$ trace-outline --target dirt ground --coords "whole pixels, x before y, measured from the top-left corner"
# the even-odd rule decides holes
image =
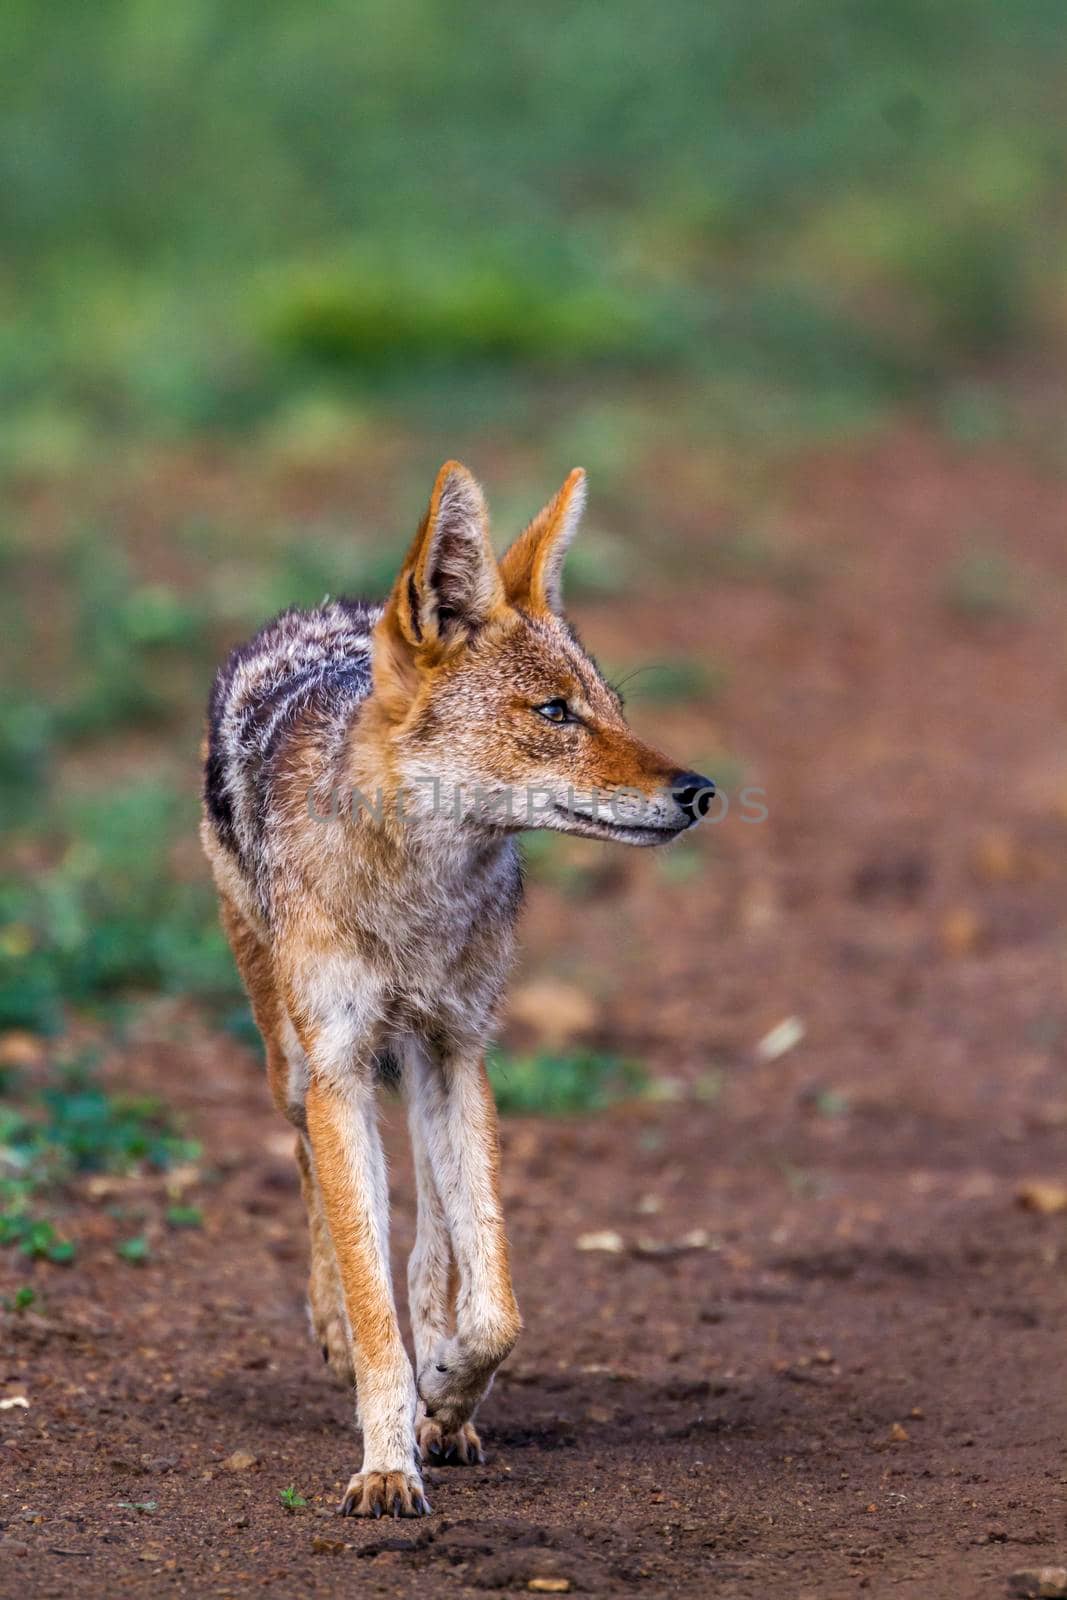
[[[203,1231],[166,1231],[164,1179],[124,1192],[85,1184],[69,1217],[80,1255],[70,1270],[43,1267],[38,1306],[5,1322],[0,1394],[30,1401],[0,1412],[0,1593],[3,1597],[508,1594],[569,1589],[594,1595],[1003,1596],[1014,1571],[1067,1560],[1063,1455],[1067,1110],[1063,964],[1067,826],[1064,480],[993,448],[975,458],[906,430],[858,453],[806,462],[784,489],[779,515],[797,556],[812,555],[817,586],[740,582],[707,572],[673,592],[583,605],[578,621],[598,656],[618,660],[635,632],[650,649],[727,658],[734,674],[710,716],[658,704],[633,719],[683,760],[729,748],[767,793],[768,821],[704,827],[700,875],[671,874],[650,854],[598,847],[575,858],[581,892],[536,883],[530,895],[510,1043],[531,1043],[532,981],[587,1000],[583,1037],[644,1062],[661,1081],[661,1094],[589,1119],[505,1121],[505,1191],[525,1334],[481,1412],[487,1466],[429,1469],[430,1520],[365,1523],[333,1515],[341,1486],[360,1461],[349,1399],[330,1385],[304,1325],[305,1244],[295,1168],[254,1059],[178,1006],[154,1005],[111,1056],[115,1078],[152,1088],[185,1110],[205,1153],[183,1196],[204,1210]],[[1020,615],[968,616],[946,604],[942,585],[967,533],[1005,528],[1028,593]],[[415,1215],[399,1105],[388,1103],[398,1281]],[[154,1253],[140,1270],[115,1259],[115,1201],[141,1208]],[[291,1484],[308,1503],[289,1512],[278,1497]]]

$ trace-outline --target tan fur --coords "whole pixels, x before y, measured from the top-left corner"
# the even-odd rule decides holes
[[[370,1220],[354,1203],[344,1139],[348,1110],[344,1097],[313,1080],[309,1086],[306,1105],[309,1135],[315,1155],[315,1170],[324,1210],[338,1262],[347,1314],[361,1365],[372,1368],[399,1354],[400,1335],[388,1288],[383,1283]]]
[[[529,825],[637,844],[663,843],[696,819],[695,805],[668,788],[674,779],[698,780],[634,737],[614,693],[561,618],[560,572],[584,500],[584,474],[577,470],[497,564],[480,487],[459,463],[445,463],[387,605],[331,601],[313,613],[285,613],[232,655],[215,682],[206,755],[204,843],[218,883],[223,920],[264,1041],[272,1097],[299,1132],[297,1153],[311,1236],[309,1306],[313,1328],[336,1375],[356,1384],[365,1455],[341,1509],[363,1515],[425,1513],[419,1457],[474,1462],[483,1458],[472,1416],[520,1332],[501,1202],[496,1114],[483,1058],[503,994],[521,893],[516,834]],[[384,1065],[404,1081],[418,1188],[418,1235],[407,1275],[416,1360],[414,1375],[401,1341],[389,1270],[387,1179],[376,1119],[376,1086]],[[541,793],[544,814],[513,814],[515,794]],[[356,791],[378,809],[334,803]]]
[[[300,1174],[302,1195],[308,1215],[311,1247],[311,1262],[308,1287],[308,1309],[313,1331],[333,1376],[344,1386],[349,1387],[355,1382],[342,1283],[320,1191],[312,1168],[309,1148],[303,1137],[298,1137],[295,1148]]]
[[[264,1044],[269,1088],[277,1109],[301,1128],[304,1124],[302,1107],[292,1107],[289,1094],[289,1066],[281,1039],[282,1012],[276,988],[270,949],[259,938],[225,893],[220,893],[220,917],[250,1002],[254,1020]]]

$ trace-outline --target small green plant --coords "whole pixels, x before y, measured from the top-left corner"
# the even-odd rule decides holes
[[[170,1227],[180,1229],[200,1229],[203,1224],[203,1218],[199,1207],[175,1205],[168,1208],[165,1219]]]
[[[149,1259],[150,1249],[147,1239],[142,1235],[138,1235],[120,1242],[116,1246],[116,1254],[130,1264],[141,1265]]]
[[[489,1058],[489,1074],[499,1109],[504,1114],[568,1115],[598,1110],[620,1100],[646,1094],[650,1079],[644,1068],[614,1056],[587,1051],[564,1055],[540,1054],[524,1057],[510,1057],[496,1050]]]
[[[74,1243],[61,1237],[50,1222],[33,1216],[28,1210],[18,1206],[0,1215],[0,1245],[16,1245],[22,1254],[32,1259],[46,1259],[57,1264],[67,1264],[73,1260],[76,1250]]]
[[[23,1312],[33,1305],[37,1297],[34,1289],[28,1285],[23,1285],[18,1288],[12,1297],[6,1298],[3,1302],[5,1309],[19,1313]]]
[[[288,1512],[294,1512],[307,1506],[307,1500],[299,1493],[294,1485],[290,1485],[279,1491],[279,1498],[282,1505]]]

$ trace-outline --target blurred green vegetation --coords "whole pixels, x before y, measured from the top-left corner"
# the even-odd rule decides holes
[[[102,0],[9,1],[0,82],[0,291],[5,455],[76,451],[86,429],[164,431],[248,427],[307,389],[340,386],[453,414],[473,368],[520,374],[519,388],[608,364],[617,377],[676,368],[720,405],[723,376],[771,392],[803,391],[810,414],[840,419],[933,380],[946,367],[1039,338],[1064,321],[1067,18],[1060,0],[883,0],[769,0],[758,13],[734,0],[679,0],[664,12],[630,0],[506,9],[478,0],[343,3]]]
[[[48,798],[45,811],[27,824],[27,835],[48,853],[31,873],[15,869],[0,879],[0,1027],[57,1032],[63,1027],[66,1003],[92,1008],[116,1002],[130,993],[193,993],[203,1000],[234,1003],[241,995],[217,919],[213,891],[201,874],[185,883],[175,871],[171,855],[176,839],[196,837],[196,795],[137,781],[128,786],[105,784],[78,799]]]
[[[647,1093],[650,1087],[648,1075],[642,1066],[590,1050],[560,1055],[544,1054],[513,1058],[497,1050],[490,1055],[488,1068],[495,1098],[502,1114],[550,1115],[570,1115],[599,1110],[619,1100]]]
[[[199,1146],[180,1135],[169,1112],[155,1098],[109,1092],[99,1080],[92,1060],[85,1057],[57,1066],[42,1082],[7,1074],[0,1106],[0,1245],[17,1246],[23,1255],[63,1264],[73,1259],[75,1248],[37,1208],[40,1199],[77,1174],[89,1172],[127,1173],[142,1168],[161,1170],[199,1155]]]

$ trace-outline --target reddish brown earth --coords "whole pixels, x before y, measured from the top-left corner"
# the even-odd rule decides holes
[[[767,791],[768,822],[704,828],[704,872],[675,875],[650,854],[578,850],[569,886],[533,886],[516,999],[533,979],[590,1001],[585,1037],[647,1063],[666,1094],[588,1120],[505,1122],[506,1192],[525,1335],[482,1411],[487,1466],[429,1470],[430,1520],[365,1524],[332,1515],[341,1486],[360,1459],[348,1399],[330,1385],[304,1327],[304,1232],[294,1167],[253,1060],[182,1011],[153,1006],[111,1056],[116,1078],[150,1086],[184,1109],[205,1153],[187,1194],[205,1213],[203,1232],[166,1231],[162,1182],[72,1196],[69,1229],[82,1245],[74,1268],[39,1267],[37,1306],[5,1322],[0,1394],[31,1402],[0,1413],[0,1595],[516,1595],[549,1578],[591,1595],[1002,1596],[1014,1571],[1067,1560],[1063,1450],[1067,1121],[1064,943],[1067,756],[1063,744],[1067,486],[1009,456],[966,457],[904,433],[849,460],[809,462],[783,492],[778,521],[793,550],[815,563],[815,589],[713,576],[646,598],[585,607],[583,630],[605,660],[625,658],[627,645],[728,660],[733,679],[711,713],[637,705],[634,721],[685,758],[727,747]],[[1028,586],[1023,614],[980,622],[945,609],[943,576],[975,528],[1001,527]],[[398,1276],[411,1239],[414,1207],[398,1105],[389,1104]],[[134,1216],[153,1242],[153,1259],[137,1270],[113,1256]],[[755,1048],[772,1027],[797,1017],[804,1037],[772,1061]],[[579,1249],[584,1234],[616,1233],[616,1251]],[[292,1483],[309,1504],[288,1513],[278,1492]],[[1039,1179],[1049,1215],[1024,1204]],[[514,1023],[510,1042],[531,1043],[530,1024]]]

